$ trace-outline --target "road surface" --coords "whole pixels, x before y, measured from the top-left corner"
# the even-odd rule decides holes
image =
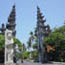
[[[27,61],[24,61],[24,63],[21,63],[19,60],[18,64],[19,62],[19,65],[65,65],[65,63],[58,62],[57,64],[57,62],[44,64],[40,63],[36,63]]]

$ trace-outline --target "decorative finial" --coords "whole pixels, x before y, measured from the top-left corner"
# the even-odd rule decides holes
[[[17,7],[16,6],[14,2],[13,8]]]
[[[37,5],[37,10],[40,11],[39,5],[38,7]]]
[[[39,6],[37,6],[37,9],[39,9]]]
[[[15,6],[16,8],[15,3],[12,8],[12,10],[8,18],[8,22],[15,22],[16,12]]]

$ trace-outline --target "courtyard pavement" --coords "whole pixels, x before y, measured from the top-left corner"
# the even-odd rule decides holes
[[[23,62],[25,63],[21,63],[19,60],[18,63],[20,65],[65,65],[65,63],[59,62],[47,63],[45,64],[32,62],[26,61]]]

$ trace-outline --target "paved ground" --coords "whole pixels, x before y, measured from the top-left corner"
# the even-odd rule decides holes
[[[19,60],[19,65],[65,65],[65,63],[59,63],[53,62],[55,63],[49,63],[45,64],[37,63],[26,61],[23,62],[25,63],[21,63]]]

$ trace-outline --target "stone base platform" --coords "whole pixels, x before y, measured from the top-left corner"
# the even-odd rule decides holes
[[[7,65],[16,65],[16,63],[12,63],[14,64],[11,63],[9,64],[5,64]],[[6,65],[2,63],[1,63],[0,64],[1,65]]]

